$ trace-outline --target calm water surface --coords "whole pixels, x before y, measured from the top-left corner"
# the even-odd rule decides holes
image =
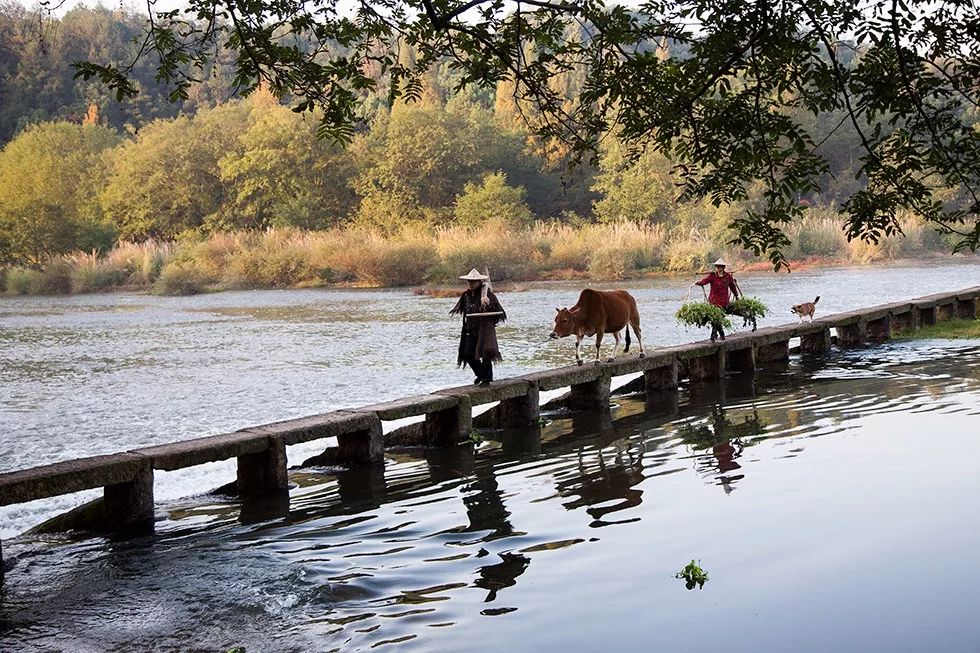
[[[221,651],[238,644],[250,651],[413,650],[529,651],[664,650],[980,651],[974,608],[980,601],[980,522],[975,505],[980,485],[973,453],[980,430],[980,342],[902,342],[837,356],[814,368],[797,361],[748,381],[736,378],[647,405],[637,398],[620,398],[609,414],[552,412],[539,440],[526,433],[495,433],[474,452],[469,447],[420,455],[391,454],[383,472],[293,469],[289,506],[240,506],[204,491],[234,477],[230,465],[160,475],[157,535],[132,541],[24,536],[4,540],[4,555],[15,563],[0,596],[0,651]],[[292,291],[235,293],[180,299],[123,295],[0,301],[0,364],[4,370],[0,417],[0,470],[200,435],[457,384],[469,378],[452,366],[457,324],[445,317],[452,300],[419,299],[405,292]],[[769,324],[786,322],[788,306],[820,293],[823,313],[980,283],[980,267],[963,265],[939,269],[827,270],[784,277],[743,275],[743,288],[775,309]],[[552,285],[500,297],[513,317],[501,334],[507,360],[500,376],[566,362],[571,342],[544,344],[554,306],[574,303],[573,286]],[[669,317],[684,297],[686,279],[634,283],[649,346],[682,342],[702,335],[677,328]],[[0,534],[8,539],[79,498],[5,509]],[[689,591],[672,575],[692,558],[699,558],[711,577],[703,590]]]

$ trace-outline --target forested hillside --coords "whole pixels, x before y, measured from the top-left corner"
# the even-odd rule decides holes
[[[573,162],[567,145],[533,136],[523,120],[533,108],[516,103],[507,82],[492,91],[455,91],[459,81],[448,64],[434,65],[412,97],[391,101],[383,83],[363,94],[361,126],[345,148],[317,137],[318,114],[293,112],[263,88],[244,98],[237,98],[227,69],[218,64],[208,77],[190,87],[187,100],[171,102],[144,61],[134,71],[142,90],[135,100],[116,102],[100,84],[73,79],[72,62],[88,59],[132,62],[143,19],[124,10],[75,8],[60,19],[43,20],[16,3],[0,5],[0,175],[0,264],[42,268],[48,260],[75,251],[107,252],[117,242],[169,241],[275,228],[310,230],[354,228],[388,239],[410,230],[419,235],[448,227],[463,229],[493,225],[513,233],[542,222],[568,226],[629,223],[640,232],[656,229],[655,240],[672,253],[625,262],[612,277],[638,270],[695,268],[715,253],[741,254],[730,245],[730,220],[757,200],[758,194],[739,203],[715,206],[709,200],[689,201],[680,192],[673,164],[653,149],[636,156],[611,136],[602,143],[595,161]],[[863,184],[854,165],[855,137],[840,115],[827,113],[805,122],[831,167],[818,192],[798,199],[819,208],[810,220],[820,229],[795,225],[794,255],[852,259],[854,247],[866,253],[868,246],[849,245],[832,219],[834,202]],[[947,244],[909,213],[901,220],[914,237],[904,253],[947,248]],[[551,82],[573,99],[584,81],[585,70],[577,68],[555,77]],[[588,269],[592,259],[584,253],[572,268]],[[403,47],[398,56],[410,58],[413,52]]]

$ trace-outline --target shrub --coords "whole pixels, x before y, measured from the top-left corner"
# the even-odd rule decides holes
[[[20,295],[29,294],[36,294],[41,284],[42,273],[38,271],[22,267],[11,267],[6,270],[5,281],[5,289],[8,294]]]
[[[142,243],[120,242],[106,254],[105,260],[115,267],[125,269],[128,275],[127,283],[137,286],[150,286],[158,277],[163,267],[173,254],[173,248],[170,244],[153,241],[147,241]]]
[[[532,270],[533,254],[532,242],[526,231],[509,231],[490,222],[485,228],[475,229],[452,228],[440,230],[437,235],[440,266],[432,272],[438,280],[448,281],[475,268],[481,270],[489,268],[494,281],[526,278]]]
[[[160,294],[173,295],[192,295],[203,291],[213,281],[196,261],[174,260],[164,266],[154,286],[155,291]]]
[[[665,266],[668,271],[693,271],[703,270],[708,264],[712,253],[707,242],[694,237],[682,237],[671,240],[667,248]]]
[[[125,283],[130,272],[116,261],[109,259],[101,259],[94,253],[89,254],[77,254],[71,257],[70,288],[73,293],[97,292],[117,287]]]
[[[39,280],[39,285],[31,292],[37,294],[65,294],[70,292],[71,288],[71,279],[72,267],[69,261],[62,257],[58,257],[49,260],[44,269]]]
[[[798,231],[796,239],[800,255],[805,256],[815,256],[833,258],[840,257],[848,252],[848,244],[844,233],[836,221],[824,218],[820,219],[805,220]]]

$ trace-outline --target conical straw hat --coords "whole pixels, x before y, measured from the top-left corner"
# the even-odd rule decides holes
[[[458,277],[462,280],[473,281],[484,281],[488,279],[488,277],[478,272],[474,267],[468,274]]]

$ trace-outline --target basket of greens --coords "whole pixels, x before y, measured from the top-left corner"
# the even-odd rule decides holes
[[[707,302],[689,302],[682,305],[676,314],[676,319],[680,322],[687,325],[699,327],[712,326],[722,329],[726,328],[731,329],[731,324],[723,309]]]
[[[758,318],[765,317],[768,309],[763,303],[756,298],[750,298],[742,296],[729,304],[726,311],[729,314],[738,316],[743,318],[743,327],[752,324],[752,331],[756,331]]]

